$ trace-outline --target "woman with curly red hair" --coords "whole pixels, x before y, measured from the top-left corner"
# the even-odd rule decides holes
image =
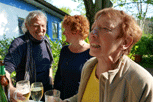
[[[61,94],[61,99],[64,99],[72,96],[76,94],[77,93],[80,81],[81,71],[84,64],[87,60],[91,58],[91,57],[89,54],[89,49],[90,45],[89,44],[85,42],[85,40],[88,36],[89,32],[89,22],[86,17],[85,17],[81,15],[76,15],[72,16],[65,16],[62,25],[64,29],[65,29],[63,33],[66,37],[66,42],[67,42],[70,44],[65,46],[61,49],[59,62],[58,64],[58,68],[55,77],[54,88],[60,90]]]

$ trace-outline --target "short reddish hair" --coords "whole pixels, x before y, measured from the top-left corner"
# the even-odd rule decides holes
[[[121,39],[121,37],[125,37],[126,38],[128,36],[132,37],[133,41],[130,47],[125,52],[128,54],[130,51],[133,45],[140,40],[142,35],[142,31],[141,29],[133,17],[127,14],[123,11],[119,10],[116,10],[112,8],[107,8],[103,9],[97,12],[95,16],[95,21],[98,17],[106,15],[107,16],[112,19],[116,19],[115,20],[118,24],[119,20],[118,22],[119,19],[121,23],[120,26],[121,24],[120,28],[121,26],[121,32],[119,36]]]
[[[70,16],[66,15],[64,18],[63,22],[62,23],[63,28],[64,27],[69,26],[72,32],[72,34],[76,34],[77,31],[81,32],[79,33],[82,37],[82,39],[86,39],[88,37],[89,33],[89,22],[87,18],[82,15],[78,15]]]

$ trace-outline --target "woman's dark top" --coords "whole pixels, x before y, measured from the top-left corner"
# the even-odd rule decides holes
[[[19,37],[13,40],[8,51],[8,53],[5,58],[5,67],[8,72],[11,73],[14,71],[16,71],[16,81],[24,80],[25,72],[26,59],[27,49],[27,44],[25,36],[27,34],[29,38],[32,42],[32,49],[33,53],[32,53],[35,64],[36,72],[36,81],[38,82],[42,82],[44,87],[44,92],[48,90],[52,89],[52,85],[50,84],[49,71],[50,73],[49,69],[51,68],[51,63],[53,59],[50,58],[46,45],[44,40],[39,41],[34,38],[28,33],[27,33],[24,35]],[[34,81],[35,80],[31,81],[34,82]]]
[[[60,90],[61,94],[61,98],[62,100],[70,97],[76,94],[77,94],[80,80],[81,72],[83,66],[86,61],[92,57],[89,54],[89,49],[83,52],[79,53],[73,53],[69,50],[68,46],[65,46],[61,49],[59,63],[58,62],[58,67],[55,77],[54,88]]]

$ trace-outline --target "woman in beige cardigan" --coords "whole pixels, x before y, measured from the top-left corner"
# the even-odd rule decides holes
[[[139,41],[142,35],[142,32],[140,28],[133,18],[125,13],[125,12],[111,8],[106,8],[96,13],[95,17],[95,21],[93,25],[92,26],[92,31],[89,36],[90,46],[90,55],[94,56],[96,57],[92,58],[86,62],[83,68],[81,76],[81,80],[79,88],[78,94],[71,98],[67,99],[67,101],[74,102],[153,102],[153,78],[149,72],[147,71],[142,67],[130,59],[127,55],[130,51],[132,46],[138,41]]]

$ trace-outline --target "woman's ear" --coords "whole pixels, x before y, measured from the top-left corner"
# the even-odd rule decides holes
[[[125,50],[129,48],[133,42],[133,38],[130,36],[129,36],[125,38],[123,45],[123,50]]]

